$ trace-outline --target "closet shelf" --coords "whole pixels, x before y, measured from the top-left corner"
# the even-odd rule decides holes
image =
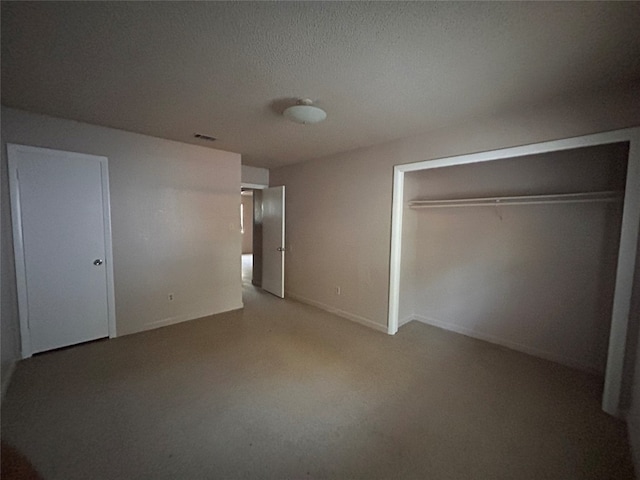
[[[457,207],[470,207],[508,205],[524,205],[547,204],[574,203],[601,202],[618,202],[622,200],[623,196],[623,191],[599,191],[593,192],[536,195],[491,197],[456,199],[438,200],[413,200],[408,202],[409,208],[434,208]]]

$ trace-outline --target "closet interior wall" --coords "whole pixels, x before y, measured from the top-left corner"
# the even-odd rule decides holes
[[[426,208],[409,208],[409,201],[579,193],[602,191],[623,191],[628,153],[628,143],[618,143],[480,163],[430,169],[407,173],[405,179],[399,325],[416,320],[485,340],[584,370],[603,373],[606,361],[620,232],[622,201],[609,201]]]

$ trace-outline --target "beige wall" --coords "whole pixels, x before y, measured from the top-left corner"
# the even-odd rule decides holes
[[[240,155],[77,122],[28,113],[2,107],[2,241],[2,317],[3,367],[17,356],[18,329],[15,293],[15,272],[7,219],[10,214],[7,200],[6,143],[16,143],[105,156],[109,159],[117,334],[122,335],[242,307],[240,259],[241,245],[239,214],[241,170]],[[168,302],[167,293],[174,293],[174,301]]]

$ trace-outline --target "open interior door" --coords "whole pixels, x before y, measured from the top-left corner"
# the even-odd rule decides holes
[[[262,189],[262,254],[263,258],[262,285],[263,289],[279,297],[284,299],[284,271],[285,249],[285,186]]]

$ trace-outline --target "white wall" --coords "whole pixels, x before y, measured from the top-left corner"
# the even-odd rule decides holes
[[[636,337],[629,342],[633,349],[635,345],[635,358],[633,364],[633,374],[629,379],[629,385],[625,385],[631,392],[631,401],[627,416],[628,429],[631,442],[632,452],[636,468],[636,472],[640,471],[640,338]],[[640,323],[640,260],[636,264],[634,287],[631,306],[632,316],[635,320],[636,334]],[[640,259],[640,241],[638,244],[637,258]]]
[[[241,244],[239,213],[241,172],[240,155],[77,122],[34,114],[2,107],[2,169],[6,169],[6,143],[15,143],[106,156],[109,160],[117,335],[123,335],[242,307],[240,262]],[[6,219],[10,214],[6,198],[7,179],[3,174],[2,314],[3,364],[16,358],[17,345],[14,339],[17,326],[15,291],[15,275],[11,242],[5,233]],[[175,299],[169,303],[167,293],[173,293]]]
[[[0,202],[1,206],[0,243],[1,250],[0,263],[1,296],[0,301],[1,310],[0,315],[1,363],[0,367],[2,383],[2,398],[8,385],[15,362],[19,357],[19,351],[20,347],[18,325],[17,298],[15,280],[15,272],[10,210],[10,206],[7,171],[7,164],[3,156],[0,165]],[[5,151],[3,144],[3,152]]]
[[[253,167],[245,165],[242,165],[242,171],[241,175],[242,179],[242,185],[245,186],[255,187],[256,186],[269,186],[269,171],[268,169]]]
[[[415,238],[403,251],[402,271],[408,270],[414,284],[400,293],[400,303],[412,318],[444,328],[487,340],[575,367],[602,373],[605,367],[620,233],[622,198],[619,203],[573,203],[569,204],[420,209],[405,208],[404,218],[414,229],[404,228],[404,234]],[[624,190],[627,144],[616,144],[476,164],[426,170],[405,175],[413,190],[406,200],[432,198],[470,198],[501,195],[520,195],[615,190]]]

